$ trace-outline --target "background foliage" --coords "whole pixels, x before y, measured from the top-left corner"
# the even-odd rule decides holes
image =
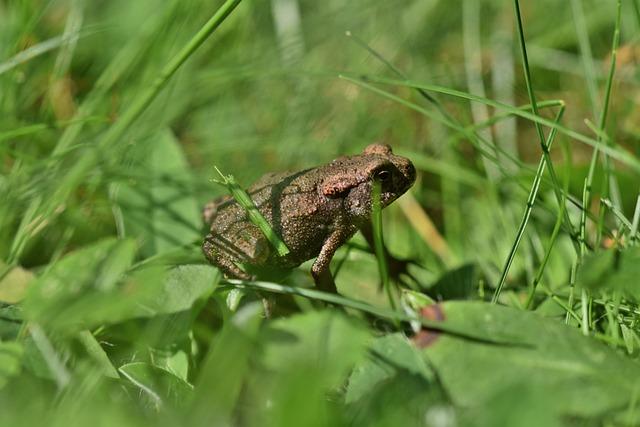
[[[637,1],[555,0],[522,1],[522,28],[518,27],[515,1],[243,0],[220,27],[197,33],[223,3],[200,0],[0,0],[0,408],[0,425],[153,425],[634,425],[640,422],[639,199],[638,35],[640,12]],[[333,263],[341,298],[313,291],[307,264],[282,282],[230,283],[205,261],[198,248],[204,231],[199,207],[226,189],[211,182],[214,164],[247,185],[266,171],[306,168],[360,150],[373,141],[385,141],[415,162],[420,178],[409,194],[384,211],[385,241],[393,253],[417,261],[409,268],[415,279],[395,292],[401,304],[393,311],[381,289],[375,257],[365,249],[360,235],[338,253]],[[278,310],[265,320],[260,298],[268,296]],[[528,66],[521,51],[520,30],[524,31]],[[540,103],[533,111],[531,95]]]

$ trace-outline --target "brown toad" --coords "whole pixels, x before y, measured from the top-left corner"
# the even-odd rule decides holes
[[[206,237],[202,247],[205,255],[211,263],[220,268],[227,276],[248,280],[253,276],[239,268],[237,263],[249,268],[271,266],[289,269],[315,257],[311,272],[318,288],[326,291],[337,292],[329,267],[330,261],[338,248],[348,240],[360,229],[365,230],[369,227],[372,205],[372,190],[374,180],[380,182],[382,207],[386,207],[410,188],[415,181],[416,171],[410,160],[393,154],[390,145],[372,144],[359,155],[339,157],[328,164],[298,172],[269,173],[260,178],[247,191],[259,210],[291,251],[285,256],[279,256],[259,228],[250,221],[244,209],[229,195],[208,203],[203,210],[204,223],[210,226],[210,232]],[[370,233],[364,233],[370,241]]]

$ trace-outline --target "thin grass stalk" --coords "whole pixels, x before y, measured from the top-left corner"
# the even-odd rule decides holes
[[[604,104],[599,126],[600,135],[606,135],[605,129],[609,106],[609,102],[612,90],[612,85],[616,67],[617,55],[620,39],[621,13],[621,0],[618,0],[616,14],[614,33],[612,44],[611,62],[607,79]],[[611,198],[616,207],[621,207],[621,199],[619,187],[615,173],[614,166],[607,155],[603,153],[604,184],[603,187],[603,196]],[[599,246],[605,219],[606,210],[601,208],[599,216],[596,238],[596,247]],[[605,138],[601,137],[606,145],[610,145],[610,138]]]
[[[395,310],[397,306],[393,293],[392,285],[389,279],[389,272],[385,254],[382,227],[381,184],[375,180],[372,190],[372,214],[371,218],[374,243],[374,251],[376,256],[378,267],[382,282],[382,286],[387,296],[390,307]]]
[[[620,36],[621,8],[621,0],[617,0],[617,5],[615,26],[612,44],[611,62],[606,83],[603,107],[598,126],[599,131],[597,139],[599,143],[603,140],[601,134],[605,133],[605,129],[610,103],[613,82],[615,71],[617,52]],[[591,202],[593,182],[594,177],[599,155],[599,150],[596,146],[591,159],[588,174],[585,180],[583,195],[583,211],[581,215],[580,230],[580,244],[579,263],[583,259],[586,253],[586,210],[588,210]],[[583,321],[582,328],[583,334],[588,335],[590,327],[589,319],[590,309],[590,298],[586,289],[582,288],[581,299]],[[597,235],[595,240],[598,245],[602,232],[602,226],[604,218],[604,210],[601,210]],[[606,152],[603,152],[603,159],[605,166],[605,176],[610,173],[609,158]],[[606,193],[607,188],[603,189]]]
[[[637,199],[631,226],[630,233],[631,233],[630,244],[633,245],[635,244],[638,238],[638,230],[640,223],[640,193]]]
[[[638,0],[631,0],[631,3],[634,11],[634,15],[636,19],[637,24],[640,28],[640,4],[639,6]]]
[[[572,313],[575,295],[575,286],[577,273],[578,263],[576,259],[572,264],[570,271],[569,286],[569,295],[567,304],[571,309],[571,313]],[[570,311],[567,311],[565,317],[565,324],[568,324],[570,319]]]
[[[597,93],[597,79],[589,38],[582,5],[582,0],[571,0],[571,4],[580,52],[580,54],[585,74],[586,85],[588,90],[589,100],[592,109],[593,117],[597,117],[597,112],[600,108]]]
[[[539,117],[540,115],[537,107],[535,93],[532,82],[525,39],[521,13],[518,0],[514,0],[514,9],[516,20],[524,74],[528,94],[532,107],[534,116]],[[560,186],[548,150],[545,146],[545,139],[543,130],[540,122],[535,122],[535,126],[539,139],[542,151],[549,169],[549,174],[554,184],[554,192],[558,203],[562,201],[562,196],[559,190]],[[569,231],[572,236],[574,235],[574,229],[570,218],[567,211],[565,210],[564,220]],[[574,249],[578,252],[578,243],[574,241]]]
[[[464,0],[462,4],[463,24],[463,48],[465,60],[464,64],[466,80],[469,91],[483,97],[487,97],[482,78],[482,62],[481,57],[482,53],[480,24],[481,2],[474,0]],[[500,157],[496,149],[496,143],[494,142],[489,146],[494,150],[493,154],[498,161],[492,162],[485,157],[482,158],[484,169],[490,181],[496,181],[501,176],[506,174],[501,165]],[[489,113],[487,107],[483,104],[471,103],[471,115],[474,123],[484,122],[488,119]],[[478,131],[484,140],[491,141],[492,137],[490,130],[485,129]]]
[[[547,157],[543,155],[540,160],[526,203],[526,207],[514,241],[502,271],[501,276],[492,299],[492,303],[496,303],[504,286],[507,276],[525,231],[535,202],[547,161]],[[544,151],[548,152],[555,138],[557,131],[552,128],[547,140],[544,144]],[[562,106],[556,116],[556,121],[560,121],[563,115],[565,107]],[[562,196],[561,202],[565,201],[566,197]],[[564,208],[561,207],[564,217]]]
[[[470,94],[436,86],[419,84],[414,82],[402,81],[367,76],[362,80],[358,77],[340,73],[339,78],[350,82],[414,110],[465,135],[473,146],[483,155],[491,157],[493,155],[477,144],[476,139],[468,135],[467,129],[447,120],[432,112],[414,103],[401,98],[396,95],[367,83],[370,82],[416,88],[417,87],[425,87],[431,90],[456,96],[466,99],[475,100],[491,105],[494,101],[477,98]],[[517,108],[503,104],[498,103],[502,109],[506,110],[511,114],[535,121],[539,120],[544,125],[556,130],[560,133],[577,135],[589,141],[589,138],[546,119],[525,114]],[[497,147],[498,151],[521,168],[535,174],[534,170],[530,168],[501,148]],[[566,199],[582,210],[581,200],[569,194]],[[561,193],[563,187],[556,182],[548,182],[544,182]],[[575,244],[577,244],[579,236],[567,229],[568,232]],[[635,157],[629,156],[630,161],[635,161]],[[593,139],[589,144],[597,144]],[[529,191],[523,185],[523,191]],[[609,147],[601,147],[603,151]],[[591,214],[587,213],[591,219]]]
[[[553,122],[552,120],[536,115],[501,102],[476,96],[468,93],[440,86],[421,83],[408,80],[398,80],[381,77],[371,76],[363,77],[359,75],[345,73],[341,73],[338,77],[363,86],[364,82],[424,89],[425,90],[448,95],[477,102],[484,103],[497,109],[509,112],[514,115],[552,129],[557,129],[559,133],[563,134],[577,141],[592,147],[597,147],[602,152],[626,165],[630,166],[634,171],[640,171],[640,159],[628,152],[617,148],[608,146],[601,141],[594,139],[574,130]],[[557,188],[562,188],[559,184]]]
[[[338,294],[324,292],[312,289],[282,285],[274,283],[261,281],[246,281],[235,279],[226,279],[221,283],[223,288],[227,283],[234,288],[255,290],[288,295],[295,295],[310,299],[316,300],[364,312],[395,322],[417,322],[427,328],[452,334],[459,336],[487,342],[487,337],[481,337],[475,336],[464,328],[458,327],[447,322],[446,320],[442,321],[430,320],[423,317],[418,317],[407,314],[403,312],[382,307],[374,306],[366,302],[345,297]],[[498,344],[512,344],[511,342],[500,339],[492,339],[491,342]]]
[[[605,94],[602,113],[601,112],[598,128],[597,141],[602,143],[602,133],[604,133],[608,114],[613,81],[620,35],[621,5],[621,1],[618,0],[617,5],[616,21],[612,45],[611,62],[605,88]],[[587,176],[585,183],[585,194],[583,194],[583,208],[587,210],[591,200],[593,181],[600,151],[599,146],[596,146],[592,155]],[[582,221],[580,234],[582,239],[586,238],[586,234],[584,230],[585,225]],[[607,162],[609,153],[603,152]],[[586,222],[586,218],[583,214],[581,220]],[[581,247],[584,247],[584,242],[582,242]],[[610,171],[605,170],[605,174]],[[585,255],[582,251],[580,255]]]
[[[566,208],[566,204],[564,203],[560,205],[560,211],[557,216],[556,222],[550,238],[549,246],[545,253],[543,260],[539,268],[528,295],[525,305],[525,309],[532,309],[535,294],[537,287],[541,281],[547,264],[556,241],[563,222],[564,211]],[[566,199],[566,191],[563,196],[563,199]]]

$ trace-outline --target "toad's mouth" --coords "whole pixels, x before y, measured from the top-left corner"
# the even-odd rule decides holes
[[[398,194],[398,193],[389,192],[385,192],[381,194],[381,202],[384,207],[388,206],[390,204],[398,198],[402,193]]]

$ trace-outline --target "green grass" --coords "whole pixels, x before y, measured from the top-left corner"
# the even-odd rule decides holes
[[[504,2],[495,0],[424,1],[198,0],[141,1],[19,0],[0,4],[0,426],[147,425],[418,425],[441,426],[637,425],[640,421],[640,259],[640,169],[637,54],[640,11],[637,0]],[[247,282],[226,279],[206,261],[199,247],[205,234],[200,207],[227,190],[213,182],[215,165],[246,187],[265,172],[304,169],[360,150],[378,140],[412,159],[420,176],[410,193],[374,217],[374,249],[359,235],[337,253],[332,264],[340,296],[314,290],[308,263],[280,280]],[[382,242],[392,254],[408,260],[412,280],[400,285],[389,280]]]

